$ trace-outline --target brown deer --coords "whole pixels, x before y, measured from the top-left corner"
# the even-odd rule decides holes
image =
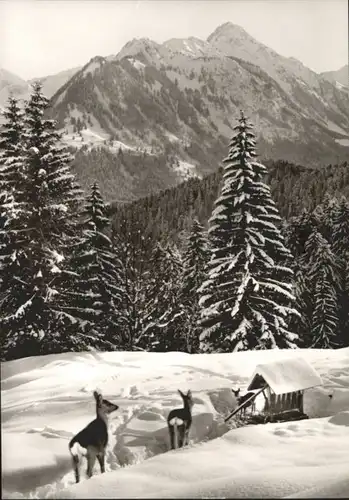
[[[170,436],[171,448],[172,449],[180,448],[184,446],[189,444],[189,433],[192,422],[192,417],[191,413],[194,402],[192,396],[191,390],[188,390],[187,394],[183,394],[179,389],[178,391],[182,398],[184,404],[183,408],[179,408],[171,410],[167,418],[167,422]]]
[[[69,444],[69,449],[72,456],[76,482],[77,484],[80,480],[80,456],[86,456],[88,464],[87,469],[87,474],[89,478],[92,476],[94,464],[97,457],[101,469],[101,473],[105,473],[105,451],[108,441],[108,415],[119,408],[116,404],[114,404],[103,398],[100,392],[94,391],[93,395],[96,401],[96,418],[77,434],[72,438]]]
[[[249,398],[253,396],[254,392],[248,392],[245,394],[241,396],[239,396],[239,394],[241,390],[239,387],[237,390],[232,389],[232,393],[233,392],[236,399],[237,399],[238,405],[239,406],[249,399]],[[242,410],[244,415],[246,414],[246,409],[251,406],[251,412],[255,411],[255,400],[251,400]]]

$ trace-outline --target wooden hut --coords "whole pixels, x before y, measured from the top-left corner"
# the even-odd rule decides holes
[[[265,403],[263,411],[251,419],[259,423],[259,421],[294,420],[308,417],[304,414],[303,401],[304,391],[323,384],[321,377],[309,363],[303,358],[296,357],[257,365],[247,387],[247,392],[254,391],[250,399],[236,409],[227,418],[227,420],[240,411],[261,393],[264,395]]]

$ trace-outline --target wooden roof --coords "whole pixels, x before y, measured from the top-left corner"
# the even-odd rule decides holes
[[[266,382],[275,394],[283,394],[311,388],[323,384],[321,377],[309,363],[303,358],[288,358],[278,361],[257,365],[248,385],[247,390],[255,390],[261,388]]]

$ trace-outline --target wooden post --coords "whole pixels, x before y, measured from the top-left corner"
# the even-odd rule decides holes
[[[287,393],[286,398],[286,409],[288,410],[292,409],[292,393]]]
[[[286,399],[286,394],[282,394],[281,397],[281,411],[285,411],[287,410]]]
[[[275,412],[276,404],[276,397],[275,393],[270,392],[270,400],[269,411],[271,412]]]
[[[282,401],[281,397],[282,397],[281,395],[277,395],[276,402],[276,412],[280,412],[282,409]]]
[[[292,394],[292,409],[296,409],[297,407],[297,394],[298,393],[294,392]]]
[[[265,393],[264,389],[262,392],[265,399],[265,404],[263,410],[263,412],[268,412],[269,410],[269,400]]]
[[[297,406],[300,412],[304,413],[303,408],[303,391],[298,391],[297,397],[298,395],[297,402]]]

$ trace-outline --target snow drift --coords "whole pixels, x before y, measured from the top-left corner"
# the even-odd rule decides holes
[[[2,383],[2,458],[3,497],[8,498],[133,498],[274,497],[342,497],[349,494],[349,348],[337,350],[281,350],[195,355],[175,352],[162,354],[133,352],[87,353],[70,353],[29,358],[3,363],[1,367]],[[235,423],[224,424],[223,418],[237,405],[230,388],[245,388],[257,365],[294,357],[303,357],[321,376],[324,385],[305,391],[304,409],[310,420],[233,428]],[[69,439],[95,417],[95,409],[92,391],[97,388],[101,389],[105,397],[121,407],[110,417],[110,442],[108,447],[106,473],[101,475],[97,464],[92,478],[87,480],[82,468],[82,482],[75,486],[68,448]],[[171,408],[182,405],[177,388],[184,390],[191,389],[195,400],[190,447],[169,452],[166,417]]]

